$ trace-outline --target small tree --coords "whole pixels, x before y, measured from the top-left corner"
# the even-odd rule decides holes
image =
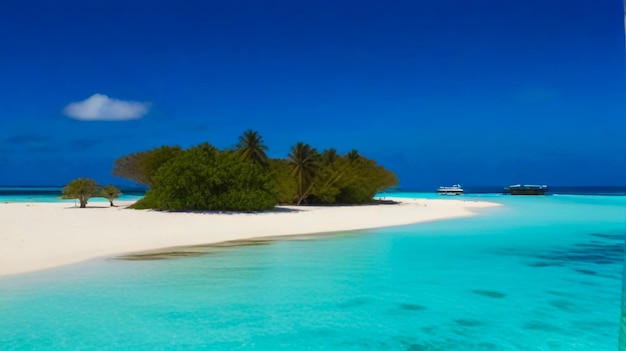
[[[67,199],[78,199],[80,202],[80,208],[85,208],[89,199],[97,195],[99,190],[99,188],[95,180],[88,178],[78,178],[68,183],[62,190],[62,198]]]
[[[158,169],[164,164],[182,152],[182,149],[178,146],[161,146],[147,151],[130,154],[122,157],[116,160],[113,171],[113,176],[121,177],[149,187],[153,187],[153,177]]]
[[[112,185],[106,185],[108,186],[104,186],[101,190],[101,196],[109,200],[110,204],[110,206],[114,206],[113,200],[119,198],[121,194],[121,190],[116,187]]]

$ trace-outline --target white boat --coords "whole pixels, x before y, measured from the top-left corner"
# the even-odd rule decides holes
[[[437,193],[443,195],[460,195],[464,193],[464,191],[459,183],[454,185],[450,186],[442,186],[437,189]]]

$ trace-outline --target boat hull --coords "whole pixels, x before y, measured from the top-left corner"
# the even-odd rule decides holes
[[[442,186],[437,189],[437,193],[441,195],[460,195],[464,193],[464,191],[460,185],[458,184],[454,184],[456,185],[448,186]]]
[[[515,195],[544,195],[548,192],[548,188],[544,186],[538,187],[534,187],[522,186],[520,187],[509,187],[504,189],[504,194]]]
[[[443,195],[461,195],[465,192],[461,191],[437,191],[438,194]]]

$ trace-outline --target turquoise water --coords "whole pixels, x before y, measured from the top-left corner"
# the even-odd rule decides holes
[[[64,202],[73,203],[76,201],[73,199],[60,199],[60,192],[59,195],[40,194],[14,195],[0,195],[0,203],[5,202]],[[122,194],[119,198],[114,200],[114,204],[117,201],[135,201],[143,197],[142,195],[128,195]],[[90,199],[89,198],[89,203],[96,202],[108,202],[108,200],[104,198],[95,197]]]
[[[261,242],[252,245],[229,248],[208,248],[206,255],[191,258],[151,261],[96,260],[52,270],[0,278],[0,344],[4,350],[231,350],[236,349],[285,350],[616,350],[619,325],[622,263],[626,217],[626,196],[579,196],[518,197],[478,196],[462,198],[499,202],[505,206],[480,210],[481,216],[391,228]]]
[[[4,187],[0,186],[0,203],[5,202],[65,202],[74,203],[75,200],[70,199],[66,200],[61,199],[62,187],[57,186],[45,187],[40,186],[22,187]],[[118,200],[123,201],[135,201],[143,197],[144,192],[138,189],[126,189],[122,188],[122,193]],[[94,197],[89,200],[89,202],[109,202],[106,198]]]

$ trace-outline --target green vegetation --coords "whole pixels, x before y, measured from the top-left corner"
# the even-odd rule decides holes
[[[93,179],[87,178],[79,178],[68,183],[62,190],[62,199],[78,199],[80,203],[80,208],[85,208],[89,199],[94,196],[98,195],[99,190],[99,186]]]
[[[159,168],[167,161],[178,155],[182,152],[181,148],[177,146],[172,147],[168,146],[163,146],[143,152],[133,153],[122,157],[116,160],[112,175],[128,179],[139,184],[151,187],[153,186],[153,178]]]
[[[319,172],[319,156],[316,149],[307,144],[299,142],[291,148],[291,152],[288,156],[290,162],[292,166],[291,175],[295,178],[297,189],[296,200],[296,204],[299,205],[311,194],[314,189],[315,185],[313,181],[314,176]]]
[[[266,153],[268,147],[264,143],[262,137],[255,131],[249,130],[239,137],[239,142],[237,146],[237,150],[242,160],[251,162],[263,167],[267,166],[269,159]]]
[[[108,199],[110,203],[110,206],[114,206],[113,200],[119,198],[122,192],[117,187],[110,185],[100,187],[95,180],[88,178],[79,178],[69,182],[62,190],[62,199],[77,199],[80,203],[80,208],[85,208],[90,198],[97,197],[102,197]]]
[[[113,174],[149,186],[146,196],[133,206],[138,209],[185,210],[261,211],[273,208],[277,204],[358,204],[370,202],[377,192],[396,185],[397,181],[395,174],[360,154],[356,149],[342,156],[334,148],[321,152],[307,144],[300,142],[293,146],[286,159],[269,158],[266,153],[268,149],[259,133],[248,129],[240,138],[235,149],[220,150],[206,143],[183,150],[178,147],[163,146],[146,151],[123,156],[115,162]]]
[[[270,187],[276,197],[278,204],[292,204],[296,198],[295,194],[297,193],[297,186],[295,178],[291,175],[292,167],[288,160],[280,159],[270,159],[269,163],[270,183]]]
[[[153,208],[165,210],[214,210],[237,211],[259,211],[273,208],[276,203],[276,198],[270,190],[269,174],[255,164],[248,162],[242,162],[238,153],[231,151],[221,151],[206,143],[186,150],[160,167],[154,177],[154,185],[136,205],[135,208]]]
[[[121,194],[121,190],[116,187],[112,185],[107,185],[102,188],[100,192],[101,197],[103,197],[109,200],[111,208],[112,207],[114,206],[113,200],[118,198]]]

